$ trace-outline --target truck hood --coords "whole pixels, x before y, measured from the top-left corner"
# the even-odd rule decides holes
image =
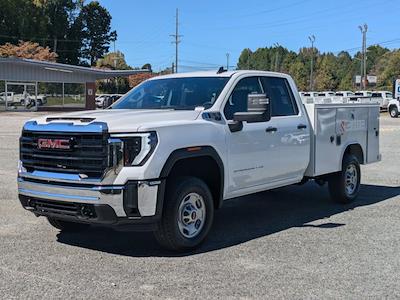
[[[169,123],[175,124],[180,122],[184,123],[188,121],[195,120],[201,112],[196,110],[191,111],[167,110],[156,110],[158,109],[146,110],[118,109],[108,109],[106,110],[101,110],[85,111],[46,116],[35,120],[40,124],[45,124],[58,122],[61,123],[72,123],[81,125],[88,124],[95,122],[103,122],[107,123],[109,132],[136,132],[141,130],[141,127],[148,128],[156,127],[162,123],[165,125]]]

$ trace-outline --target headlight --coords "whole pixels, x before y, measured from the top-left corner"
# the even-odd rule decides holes
[[[150,132],[148,133],[122,134],[118,134],[112,135],[113,138],[117,138],[122,141],[123,153],[123,158],[124,166],[140,166],[144,165],[153,152],[156,146],[158,141],[157,136],[155,132]]]

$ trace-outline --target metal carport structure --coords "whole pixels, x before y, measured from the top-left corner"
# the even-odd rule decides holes
[[[0,92],[0,107],[4,104],[4,108],[14,110],[20,108],[26,110],[27,106],[27,96],[35,99],[34,106],[29,109],[34,110],[38,109],[38,100],[41,105],[42,98],[38,99],[38,85],[49,85],[57,86],[57,92],[53,93],[59,96],[62,95],[62,105],[44,106],[39,107],[42,110],[63,110],[86,109],[95,109],[95,102],[96,80],[107,79],[118,77],[123,77],[143,72],[148,72],[148,70],[110,70],[86,67],[34,60],[30,59],[14,58],[0,58],[0,81],[4,87]],[[66,89],[79,91],[79,97],[72,95],[71,99],[80,99],[79,105],[75,105],[73,100],[66,107],[65,102]],[[10,90],[12,89],[18,90],[15,93]]]

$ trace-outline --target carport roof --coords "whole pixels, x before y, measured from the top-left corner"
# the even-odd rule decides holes
[[[150,72],[147,70],[110,70],[94,68],[72,65],[50,62],[19,58],[0,58],[0,80],[17,81],[59,82],[76,83],[92,82],[99,79],[104,79],[116,77],[122,77],[144,72]]]

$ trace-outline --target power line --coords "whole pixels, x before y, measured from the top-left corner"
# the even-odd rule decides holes
[[[307,13],[307,16],[301,16],[294,18],[284,19],[277,22],[273,22],[253,24],[243,25],[238,25],[216,28],[217,27],[211,28],[202,28],[208,30],[221,30],[242,29],[249,28],[247,29],[262,28],[267,28],[278,27],[295,24],[302,23],[310,21],[315,21],[317,16],[323,16],[324,20],[326,20],[326,16],[335,15],[339,12],[341,12],[341,16],[348,14],[355,15],[355,13],[353,10],[353,4],[355,9],[359,4],[353,3],[347,6],[344,10],[339,6],[332,8],[327,8]],[[393,2],[395,0],[386,0],[388,1],[372,4],[364,7],[364,8],[377,6],[382,7],[385,3],[389,2]]]
[[[201,62],[190,60],[180,59],[181,62],[184,62],[193,64],[197,64],[201,65],[210,66],[219,67],[220,65],[221,64],[213,63]]]
[[[262,10],[252,13],[241,15],[238,17],[245,17],[258,15],[265,14],[270,14],[270,13],[282,10],[293,7],[298,5],[303,4],[310,0],[303,0],[301,1],[296,2],[285,6],[275,8],[266,10]]]

